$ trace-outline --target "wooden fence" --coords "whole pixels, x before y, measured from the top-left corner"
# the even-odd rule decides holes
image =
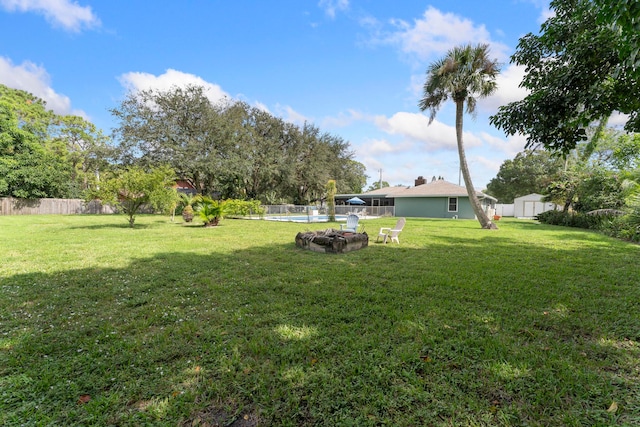
[[[98,201],[87,202],[81,199],[36,199],[32,200],[12,198],[0,198],[0,215],[24,215],[47,214],[111,214],[115,212],[111,206],[107,205],[103,205]]]

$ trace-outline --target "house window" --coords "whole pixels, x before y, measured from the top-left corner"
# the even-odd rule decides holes
[[[448,200],[448,211],[451,212],[457,212],[458,210],[458,198],[456,197],[449,197]]]

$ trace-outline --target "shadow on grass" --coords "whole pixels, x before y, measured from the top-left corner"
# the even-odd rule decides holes
[[[427,249],[379,244],[343,255],[323,254],[299,250],[292,244],[258,246],[228,254],[160,253],[152,257],[132,261],[126,268],[87,268],[49,274],[20,274],[1,280],[0,419],[5,425],[28,419],[35,424],[115,424],[164,423],[168,425],[279,425],[283,424],[432,425],[466,424],[472,420],[479,425],[582,425],[634,423],[640,416],[637,400],[640,336],[638,266],[626,263],[621,249],[596,248],[586,251],[520,245],[497,234],[492,236],[491,253],[475,239],[455,238],[455,244],[432,242]],[[613,401],[619,410],[607,413]]]

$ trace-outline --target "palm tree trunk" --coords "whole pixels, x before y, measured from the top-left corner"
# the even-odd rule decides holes
[[[483,229],[497,229],[497,227],[489,218],[482,208],[474,188],[467,163],[463,140],[463,123],[464,101],[456,101],[456,128],[457,144],[461,170],[470,203],[475,214]]]

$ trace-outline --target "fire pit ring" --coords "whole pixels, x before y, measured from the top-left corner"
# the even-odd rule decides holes
[[[296,235],[295,240],[296,246],[300,248],[323,253],[343,253],[361,249],[368,246],[368,235],[365,233],[358,233],[343,231],[332,229],[326,230],[301,232]]]

